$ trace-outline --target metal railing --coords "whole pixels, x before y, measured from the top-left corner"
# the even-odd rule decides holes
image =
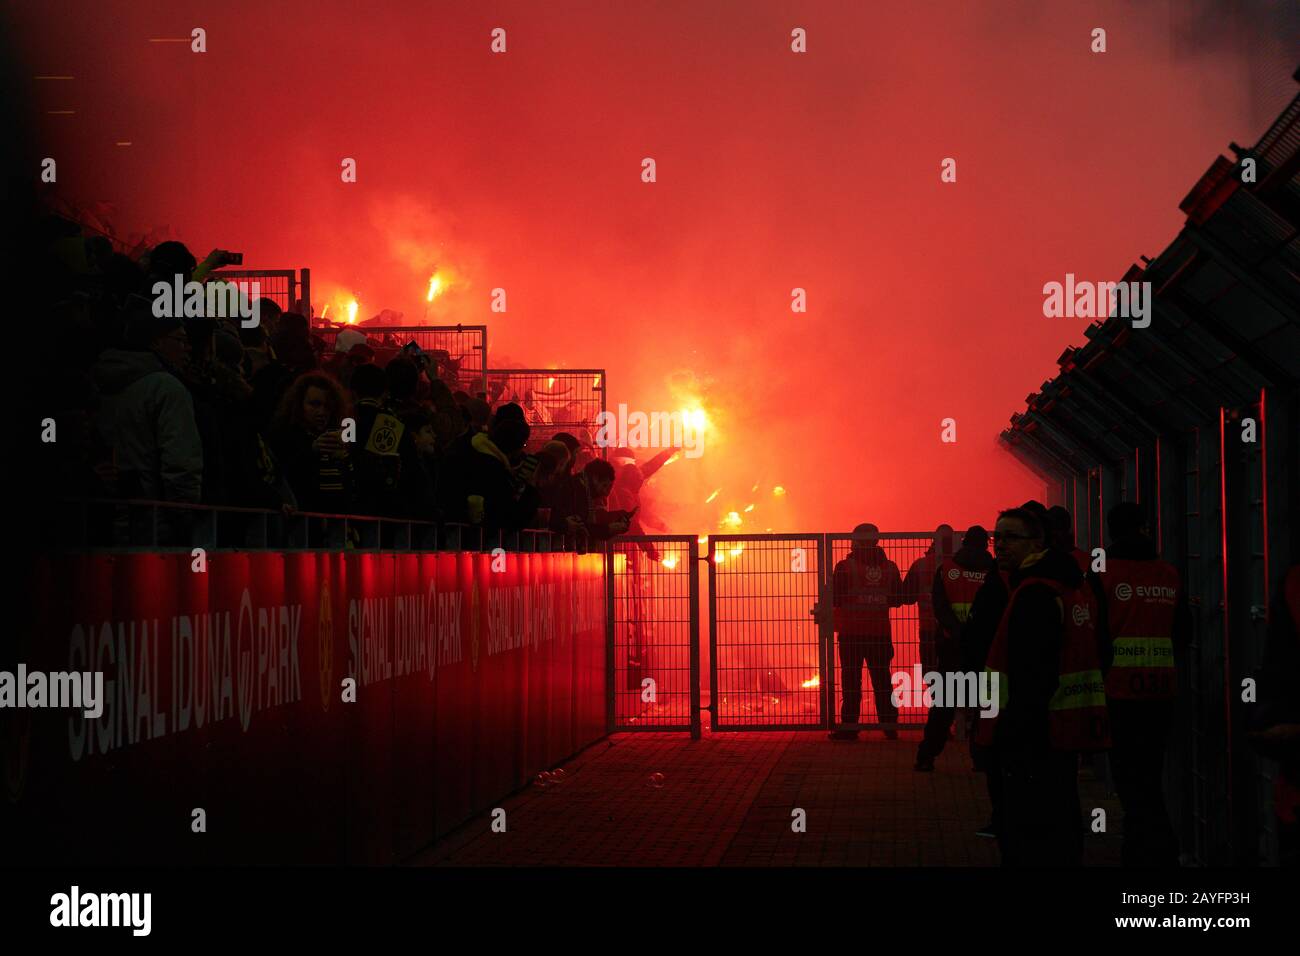
[[[499,548],[509,552],[542,553],[580,550],[576,538],[542,529],[490,532],[478,526],[379,516],[330,514],[124,499],[95,499],[66,499],[58,505],[45,540],[53,550],[105,549],[154,551],[198,548],[227,550],[490,551]]]
[[[259,298],[271,299],[285,312],[293,312],[301,309],[304,316],[310,316],[310,269],[304,268],[300,270],[260,270],[226,269],[217,270],[209,274],[208,281],[232,281],[244,288],[246,283],[259,282]]]
[[[366,335],[368,345],[376,351],[375,362],[382,367],[408,343],[414,341],[421,350],[432,355],[437,363],[437,375],[450,386],[473,393],[486,392],[485,372],[487,361],[487,326],[357,326],[321,324],[313,327],[310,332],[324,341],[327,349],[332,351],[339,333],[347,329],[354,329]]]
[[[494,409],[503,404],[514,402],[521,405],[531,430],[530,446],[538,447],[559,432],[572,433],[582,444],[591,446],[593,454],[606,458],[606,448],[597,441],[607,388],[606,375],[604,369],[489,369],[486,373],[488,401]]]

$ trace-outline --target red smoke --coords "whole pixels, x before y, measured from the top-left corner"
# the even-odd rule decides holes
[[[95,4],[55,0],[13,14],[34,74],[76,75],[73,81],[33,82],[34,108],[78,112],[42,118],[61,196],[113,202],[122,231],[169,225],[201,256],[215,245],[244,252],[247,266],[312,268],[318,310],[332,290],[357,294],[362,318],[388,307],[419,320],[432,268],[447,267],[457,280],[430,308],[430,321],[490,325],[490,351],[534,366],[605,367],[611,403],[648,411],[679,408],[669,377],[678,373],[700,393],[715,425],[702,460],[673,462],[647,488],[683,532],[716,530],[721,516],[755,502],[742,531],[845,529],[860,521],[909,529],[992,520],[993,510],[1041,493],[1043,486],[995,446],[996,432],[1053,371],[1064,345],[1081,342],[1086,321],[1042,317],[1042,285],[1069,272],[1091,280],[1116,280],[1140,254],[1156,255],[1182,225],[1176,205],[1217,153],[1260,132],[1239,59],[1214,45],[1186,56],[1172,39],[1170,7],[1106,3],[789,4],[781,2],[382,4],[140,2]],[[208,53],[149,38],[188,38],[193,27],[206,29]],[[1108,29],[1108,52],[1090,53],[1090,30]],[[507,54],[489,52],[492,28],[507,29]],[[508,313],[488,311],[492,288],[507,290]],[[940,442],[941,420],[957,419],[957,444]],[[792,28],[807,30],[807,54],[790,52]],[[957,183],[939,182],[944,157],[957,159]],[[790,312],[793,288],[807,289],[807,314]],[[357,160],[357,183],[340,182],[342,158]],[[658,182],[640,182],[642,158],[656,159]],[[1239,27],[1256,50],[1281,41]]]

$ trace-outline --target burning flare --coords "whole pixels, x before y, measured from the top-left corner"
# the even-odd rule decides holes
[[[695,407],[697,408],[684,408],[681,413],[683,425],[689,427],[694,428],[697,433],[701,433],[705,431],[709,428],[711,423],[707,414],[703,408]]]

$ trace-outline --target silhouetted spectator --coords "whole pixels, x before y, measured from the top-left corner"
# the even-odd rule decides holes
[[[535,486],[529,482],[518,496],[510,458],[522,450],[529,436],[529,428],[526,423],[508,418],[494,423],[488,432],[474,435],[471,441],[471,453],[458,463],[463,470],[464,502],[455,502],[459,513],[472,524],[480,524],[489,531],[523,529],[531,522],[538,506],[538,494]]]
[[[93,376],[101,397],[98,424],[101,441],[115,451],[118,497],[197,503],[202,495],[203,454],[190,394],[177,372],[189,360],[190,344],[180,319],[137,315],[128,330],[128,341],[135,349],[107,349],[95,364]]]

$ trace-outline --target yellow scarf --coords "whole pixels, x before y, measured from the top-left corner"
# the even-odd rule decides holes
[[[486,433],[478,432],[471,440],[471,445],[478,452],[496,457],[512,473],[512,468],[508,458],[490,439]]]

